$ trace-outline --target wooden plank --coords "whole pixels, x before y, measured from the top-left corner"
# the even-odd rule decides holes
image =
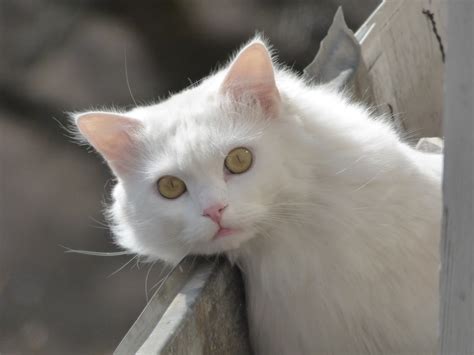
[[[362,49],[362,56],[367,67],[369,80],[372,84],[375,101],[379,111],[394,115],[396,124],[406,132],[411,140],[415,142],[422,137],[441,136],[443,63],[445,28],[443,21],[442,0],[385,0],[373,14],[356,33],[356,37],[360,41]]]
[[[139,349],[149,336],[153,329],[188,279],[191,278],[195,269],[195,265],[191,259],[185,259],[180,265],[170,276],[163,285],[156,291],[138,318],[124,337],[114,352],[114,355],[125,355],[135,353]]]
[[[195,269],[191,278],[187,281],[154,328],[150,335],[136,353],[145,355],[154,354],[172,355],[181,354],[185,355],[190,354],[197,355],[216,354],[229,355],[250,354],[251,350],[248,338],[244,290],[240,274],[236,268],[232,268],[228,262],[221,261],[216,263],[201,263]]]
[[[474,210],[473,206],[474,194],[474,25],[474,2],[470,0],[457,0],[449,2],[447,31],[449,50],[447,54],[446,73],[444,122],[445,144],[445,162],[443,190],[444,195],[441,285],[441,355],[474,354]]]
[[[363,102],[373,107],[374,101],[371,84],[368,79],[367,69],[361,55],[361,48],[359,42],[352,31],[347,25],[344,18],[342,7],[339,7],[336,13],[332,23],[325,38],[321,41],[319,51],[314,59],[304,70],[304,76],[309,80],[318,84],[323,84],[331,88],[340,89],[349,89],[353,98]]]
[[[431,153],[442,154],[443,150],[444,144],[442,139],[437,137],[433,137],[429,138],[424,138],[420,139],[415,148],[416,149],[420,151]]]

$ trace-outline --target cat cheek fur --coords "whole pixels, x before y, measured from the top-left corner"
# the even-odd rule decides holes
[[[166,208],[167,214],[165,215],[156,200],[160,198],[155,191],[147,191],[138,185],[133,186],[128,179],[119,179],[113,191],[113,202],[110,206],[108,212],[109,219],[116,243],[124,249],[152,260],[160,259],[171,264],[178,263],[186,253],[180,240],[175,237],[182,228],[183,220],[178,221],[174,218],[166,218],[174,212],[178,214],[178,207],[171,205]]]

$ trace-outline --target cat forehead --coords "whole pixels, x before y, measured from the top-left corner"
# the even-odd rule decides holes
[[[243,135],[248,135],[250,131],[261,123],[250,110],[237,110],[226,98],[221,95],[206,82],[197,87],[185,90],[155,105],[139,107],[129,112],[128,115],[141,121],[144,125],[146,139],[157,141],[163,144],[170,143],[189,143],[213,140],[215,141],[237,138]]]
[[[151,169],[166,170],[183,170],[195,169],[197,165],[202,166],[210,166],[227,155],[229,149],[239,146],[251,146],[265,128],[265,122],[257,118],[252,110],[236,110],[235,106],[218,92],[220,77],[214,77],[204,81],[198,86],[184,90],[155,105],[139,107],[131,111],[127,115],[142,121],[144,127],[143,138],[148,159],[152,166]]]
[[[145,170],[149,172],[149,176],[153,177],[157,174],[161,175],[166,174],[190,177],[195,175],[206,176],[213,174],[215,169],[222,165],[221,161],[228,152],[228,147],[237,144],[233,136],[221,131],[211,129],[204,123],[197,123],[193,120],[177,119],[171,125],[163,134],[150,133],[145,140],[146,157]]]
[[[212,166],[214,162],[227,154],[229,149],[235,146],[250,144],[254,130],[246,121],[245,117],[235,117],[235,112],[227,112],[225,108],[215,103],[209,103],[196,106],[178,106],[165,102],[160,104],[135,111],[135,117],[141,120],[144,124],[143,140],[151,170],[179,170],[183,171],[196,168],[196,166]]]
[[[148,108],[141,109],[137,117],[143,122],[145,129],[145,139],[158,142],[162,144],[170,144],[180,142],[189,142],[207,140],[216,134],[223,133],[220,126],[225,115],[224,111],[212,103],[203,103],[199,105],[194,105],[190,103],[183,103],[179,105],[172,103],[165,102]]]

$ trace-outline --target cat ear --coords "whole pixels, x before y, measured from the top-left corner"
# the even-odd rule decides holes
[[[100,112],[90,112],[75,116],[75,123],[83,137],[101,154],[115,173],[119,175],[130,169],[133,162],[137,157],[137,149],[134,140],[134,135],[143,125],[137,120],[117,114]]]
[[[270,54],[264,44],[260,42],[253,42],[242,50],[231,65],[221,86],[221,91],[225,94],[229,94],[237,100],[243,96],[250,96],[256,99],[266,114],[273,116],[277,114],[280,106],[280,96],[276,85],[273,66]]]

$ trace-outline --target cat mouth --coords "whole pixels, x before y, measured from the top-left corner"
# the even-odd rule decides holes
[[[212,239],[215,240],[220,239],[234,234],[239,231],[236,229],[219,226],[219,228],[215,234]]]

